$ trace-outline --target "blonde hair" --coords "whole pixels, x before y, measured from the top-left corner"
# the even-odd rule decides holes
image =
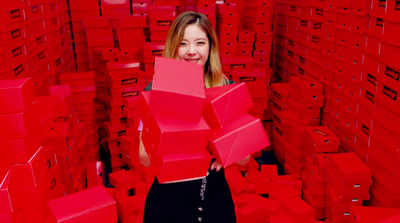
[[[204,80],[206,88],[225,85],[229,83],[225,75],[223,74],[219,54],[219,45],[217,36],[215,31],[211,23],[208,18],[204,14],[197,12],[190,11],[186,11],[179,15],[175,20],[171,26],[167,35],[163,56],[169,58],[173,58],[178,59],[178,50],[184,35],[185,30],[187,26],[193,24],[197,24],[206,34],[208,38],[210,47],[210,51],[209,56],[205,65],[204,66]]]

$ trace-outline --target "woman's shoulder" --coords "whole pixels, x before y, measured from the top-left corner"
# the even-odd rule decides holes
[[[144,91],[150,91],[152,88],[152,81],[150,81],[148,85],[144,88]]]

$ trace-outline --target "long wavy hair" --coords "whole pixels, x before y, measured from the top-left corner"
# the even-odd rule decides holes
[[[164,57],[178,59],[178,50],[182,41],[184,37],[184,33],[187,26],[193,24],[197,24],[206,34],[208,38],[210,47],[209,56],[203,69],[204,71],[204,80],[206,88],[225,85],[229,82],[224,74],[223,75],[219,53],[219,45],[217,36],[215,31],[211,23],[208,18],[204,14],[197,12],[190,11],[186,11],[179,15],[174,21],[170,28],[166,39],[165,46],[163,54]]]

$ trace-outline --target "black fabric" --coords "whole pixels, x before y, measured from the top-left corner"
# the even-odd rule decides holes
[[[190,223],[194,222],[217,223],[236,223],[235,208],[229,186],[225,178],[224,168],[217,172],[215,169],[209,172],[208,176],[203,179],[174,183],[164,184],[160,184],[156,177],[146,198],[143,223]],[[203,186],[205,181],[204,200],[202,199],[201,192],[202,184]],[[143,90],[147,91],[151,90],[152,82]],[[232,84],[236,82],[230,80],[228,84]]]
[[[224,169],[217,172],[214,170],[205,178],[207,181],[204,196],[204,202],[202,202],[200,194],[202,180],[197,180],[166,184],[159,184],[158,180],[155,178],[151,188],[146,198],[144,214],[144,223],[185,223],[200,222],[213,223],[232,223],[236,222],[235,209],[230,190],[225,178]]]

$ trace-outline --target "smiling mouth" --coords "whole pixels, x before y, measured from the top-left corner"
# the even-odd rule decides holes
[[[186,59],[187,62],[198,63],[196,62],[200,60],[198,59]]]

